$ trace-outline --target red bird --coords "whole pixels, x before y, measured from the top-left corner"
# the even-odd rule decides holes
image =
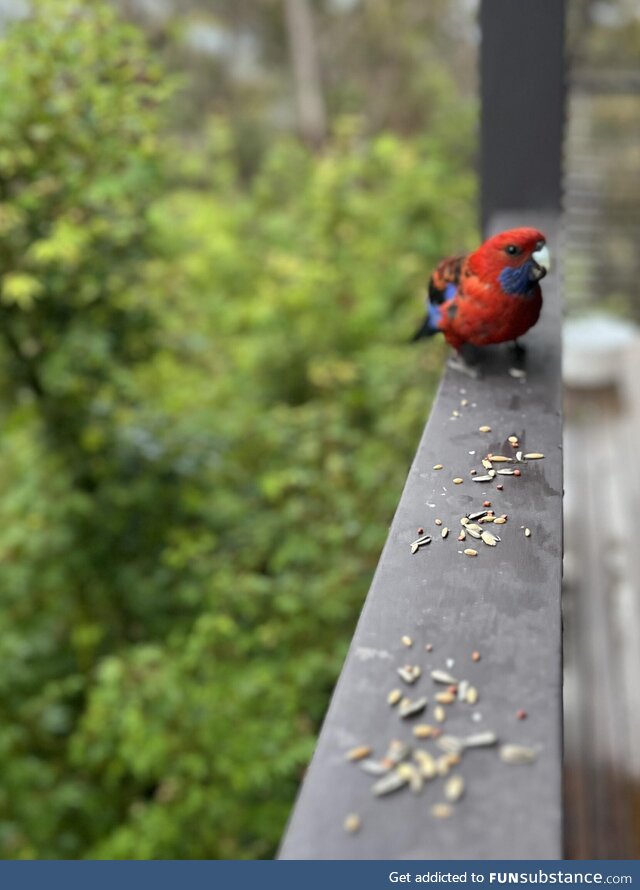
[[[467,343],[477,346],[513,341],[527,332],[537,322],[542,306],[542,295],[539,283],[550,268],[550,258],[544,234],[533,228],[522,227],[497,234],[484,242],[480,248],[467,256],[451,257],[440,261],[429,282],[426,319],[413,340],[441,332],[454,349],[459,350]]]

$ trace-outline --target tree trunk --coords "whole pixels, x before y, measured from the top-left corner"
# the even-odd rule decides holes
[[[286,24],[291,56],[298,125],[298,129],[302,138],[313,147],[318,147],[325,140],[327,133],[327,115],[322,87],[318,48],[314,29],[313,16],[310,0],[285,0]]]

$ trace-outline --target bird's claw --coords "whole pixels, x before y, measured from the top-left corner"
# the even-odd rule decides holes
[[[447,360],[448,367],[474,379],[478,379],[480,375],[478,369],[468,364],[461,355],[453,355]]]

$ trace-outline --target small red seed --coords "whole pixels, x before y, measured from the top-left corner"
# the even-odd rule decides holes
[[[442,735],[442,729],[438,728],[434,728],[431,734],[431,737],[435,739]]]
[[[521,472],[519,469],[515,469],[513,473],[514,476],[521,476]]]
[[[477,471],[475,469],[471,469],[469,474],[473,476],[477,474]]]
[[[431,652],[433,648],[432,644],[427,644],[425,645],[425,649],[427,652]]]
[[[491,502],[487,500],[486,499],[483,503],[483,507],[491,507]]]
[[[456,695],[458,690],[458,689],[457,685],[449,685],[448,690],[451,694]]]
[[[417,534],[419,535],[423,535],[424,533],[424,528],[420,527],[417,530]]]
[[[502,484],[498,484],[496,487],[498,491],[503,491],[504,487],[504,485]]]
[[[516,713],[516,715],[517,719],[521,720],[526,719],[527,715],[527,712],[523,709],[519,709]]]
[[[481,658],[481,656],[479,652],[475,650],[472,654],[472,659],[474,662],[478,662]]]

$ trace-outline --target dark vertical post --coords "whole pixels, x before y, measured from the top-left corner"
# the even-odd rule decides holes
[[[482,222],[484,229],[494,214],[512,210],[558,211],[561,204],[562,141],[564,114],[564,36],[565,0],[535,0],[527,3],[514,0],[482,0],[481,11],[481,170]]]

